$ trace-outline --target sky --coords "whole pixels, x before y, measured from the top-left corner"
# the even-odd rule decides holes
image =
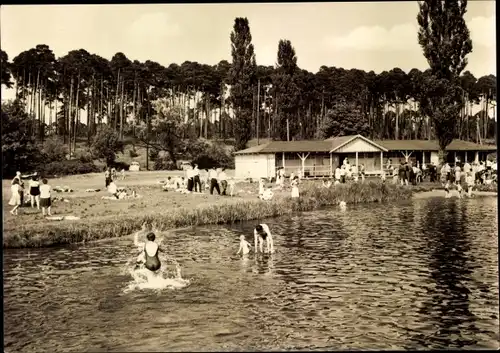
[[[166,66],[172,63],[180,64],[187,60],[214,65],[224,59],[231,62],[230,37],[235,17],[248,17],[258,65],[275,65],[279,39],[289,39],[295,48],[299,67],[316,73],[321,65],[341,67],[348,69],[355,68],[378,73],[398,67],[407,72],[413,68],[424,70],[428,65],[417,42],[418,25],[416,19],[419,4],[415,1],[398,2],[369,2],[217,4],[140,4],[118,5],[13,5],[0,7],[0,42],[2,50],[7,51],[10,60],[23,51],[34,47],[38,44],[48,44],[58,58],[72,50],[81,48],[109,59],[117,52],[123,52],[129,59],[142,61],[151,60]],[[468,1],[467,22],[473,42],[473,51],[468,57],[467,69],[477,77],[496,73],[495,1]],[[4,91],[2,86],[2,97],[13,96],[13,90]]]

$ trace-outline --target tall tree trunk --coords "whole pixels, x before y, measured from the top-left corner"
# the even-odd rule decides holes
[[[71,79],[70,88],[69,101],[67,102],[68,108],[67,128],[68,138],[68,146],[69,156],[71,159],[71,152],[72,148],[71,147],[71,140],[72,142],[71,135],[71,129],[72,113],[72,109],[73,91],[74,79],[72,75]]]
[[[121,87],[120,107],[120,124],[119,135],[121,140],[123,140],[124,128],[124,78],[122,78]]]
[[[399,138],[399,102],[396,101],[395,104],[396,115],[395,128],[395,139],[398,140]]]
[[[33,112],[33,127],[36,127],[36,121],[37,117],[39,120],[39,99],[37,99],[38,90],[39,88],[40,75],[40,71],[38,68],[37,73],[37,77],[35,87],[32,95],[33,97],[33,102],[32,106]],[[34,129],[34,134],[36,131],[36,129]],[[38,100],[38,104],[37,106],[37,102]],[[36,136],[36,135],[37,134],[33,135]]]
[[[77,89],[76,87],[75,109],[76,108],[74,120],[73,141],[73,147],[74,145],[73,151],[76,151],[77,130],[78,123],[79,121],[80,111],[79,102],[80,80],[80,70],[78,73]]]
[[[113,127],[116,132],[117,129],[117,125],[118,117],[116,109],[117,109],[119,96],[120,80],[120,68],[118,71],[117,79],[117,83],[115,97],[113,111],[114,122],[113,123]]]
[[[136,97],[137,75],[135,72],[134,79],[133,87],[132,104],[132,109],[133,123],[133,127],[132,134],[135,139],[135,126],[137,125],[136,108]]]
[[[206,99],[206,111],[205,128],[205,139],[208,139],[208,128],[210,116],[210,105],[209,96],[207,96]]]
[[[491,90],[489,90],[486,94],[485,105],[485,109],[484,118],[485,116],[484,123],[484,135],[483,133],[484,139],[487,139],[488,137],[489,113],[489,100],[491,92]]]

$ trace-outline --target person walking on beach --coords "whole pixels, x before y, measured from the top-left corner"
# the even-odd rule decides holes
[[[203,192],[202,187],[200,176],[200,171],[198,167],[198,164],[194,164],[193,173],[194,191],[197,192]]]
[[[254,237],[255,253],[259,252],[257,246],[259,246],[260,252],[263,253],[263,244],[266,240],[266,253],[274,253],[274,247],[273,238],[269,228],[267,224],[258,224],[254,230]]]
[[[21,198],[20,193],[24,192],[19,182],[19,181],[20,180],[15,178],[12,182],[11,189],[11,198],[8,204],[15,207],[9,212],[13,215],[18,215],[18,209],[21,204]]]
[[[31,180],[29,184],[29,188],[30,196],[31,207],[34,208],[36,204],[37,209],[40,209],[40,184],[39,179],[37,175],[34,175]]]
[[[40,205],[42,209],[42,213],[44,217],[45,216],[47,211],[48,216],[51,216],[51,187],[48,183],[47,179],[43,178],[45,179],[42,179],[42,184],[40,187]]]
[[[211,168],[209,171],[210,189],[210,194],[213,195],[213,191],[214,189],[218,192],[219,196],[221,194],[218,181],[218,174],[215,168]]]
[[[222,190],[221,194],[225,196],[226,194],[227,186],[228,188],[227,176],[224,168],[223,167],[218,175],[218,179],[220,183]]]

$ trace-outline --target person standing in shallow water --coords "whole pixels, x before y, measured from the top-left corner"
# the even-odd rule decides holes
[[[267,224],[258,224],[254,230],[254,237],[255,253],[257,253],[259,248],[261,253],[263,253],[263,244],[266,240],[266,252],[270,253],[274,253],[274,247],[273,238],[269,228]]]

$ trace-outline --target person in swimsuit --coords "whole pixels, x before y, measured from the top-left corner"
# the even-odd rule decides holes
[[[250,243],[247,242],[245,238],[245,235],[241,235],[240,238],[240,244],[239,249],[237,253],[237,255],[240,254],[241,251],[242,255],[247,255],[250,251]]]
[[[38,176],[36,175],[35,174],[29,184],[30,196],[31,205],[32,209],[36,204],[37,209],[40,209],[40,183],[38,180]]]
[[[158,271],[161,267],[161,263],[158,256],[158,252],[162,251],[158,244],[155,241],[155,235],[152,231],[146,235],[147,241],[144,243],[139,243],[137,240],[138,235],[137,233],[134,241],[135,245],[139,247],[141,252],[138,259],[139,260],[141,259],[144,264],[145,268],[152,272]]]
[[[266,252],[274,253],[274,247],[273,238],[269,228],[266,224],[259,224],[255,227],[254,232],[254,237],[255,253],[257,253],[257,245],[259,242],[259,248],[261,253],[263,253],[263,244],[265,240],[266,242]]]

